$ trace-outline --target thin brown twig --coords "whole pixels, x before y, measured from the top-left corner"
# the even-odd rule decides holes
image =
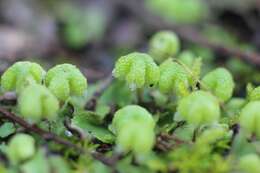
[[[54,134],[44,130],[35,125],[32,125],[27,122],[21,118],[10,112],[6,109],[4,108],[0,108],[0,113],[2,114],[3,118],[10,120],[17,123],[23,127],[27,130],[31,132],[33,132],[39,135],[46,140],[52,140],[58,143],[75,149],[81,152],[82,152],[82,148],[81,148],[74,144],[61,138]]]
[[[133,14],[137,18],[148,28],[156,30],[167,29],[175,31],[182,39],[208,48],[219,53],[241,59],[257,66],[260,66],[260,56],[258,53],[252,52],[245,52],[237,48],[229,47],[222,45],[218,43],[212,42],[206,38],[197,30],[194,27],[182,26],[171,23],[168,22],[164,20],[159,16],[155,15],[148,10],[142,5],[144,1],[140,2],[139,0],[124,1],[120,0],[113,0],[120,6],[122,6]]]
[[[2,118],[7,119],[18,124],[23,127],[28,131],[37,134],[46,140],[51,140],[57,143],[65,146],[69,148],[73,148],[79,152],[83,154],[89,154],[94,158],[100,161],[106,165],[113,167],[115,165],[114,160],[106,157],[103,154],[95,152],[89,152],[78,146],[60,137],[55,134],[44,130],[40,128],[36,125],[32,125],[28,123],[28,122],[17,116],[13,113],[4,108],[1,108],[0,106],[0,112],[2,116]]]

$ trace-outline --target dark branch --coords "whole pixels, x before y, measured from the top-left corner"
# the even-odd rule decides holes
[[[21,118],[12,113],[7,110],[3,108],[0,108],[0,113],[2,114],[3,118],[7,119],[16,123],[20,125],[30,132],[33,132],[39,135],[46,140],[51,140],[55,141],[55,142],[63,145],[69,147],[73,148],[80,152],[83,152],[81,148],[74,144],[61,138],[54,134],[44,130],[35,125],[32,125],[27,122]]]
[[[114,166],[115,162],[114,164],[113,158],[111,159],[104,156],[103,154],[95,152],[88,152],[82,148],[60,137],[55,134],[44,130],[40,128],[36,125],[32,125],[27,122],[21,118],[10,112],[7,109],[3,108],[0,107],[0,113],[2,116],[2,118],[7,119],[18,124],[23,127],[28,131],[37,134],[46,140],[51,140],[57,143],[65,146],[69,148],[73,148],[79,152],[83,154],[89,154],[94,158],[109,166]]]

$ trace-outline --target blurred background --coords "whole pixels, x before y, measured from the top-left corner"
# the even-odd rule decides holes
[[[41,63],[47,69],[55,64],[67,62],[78,65],[84,74],[88,77],[89,82],[94,82],[107,76],[112,70],[115,60],[122,55],[126,54],[133,51],[147,51],[147,46],[150,38],[157,31],[163,29],[176,29],[176,33],[180,34],[183,50],[189,49],[195,54],[203,59],[205,72],[217,66],[226,66],[235,76],[236,80],[239,80],[241,87],[245,87],[246,82],[250,81],[256,84],[260,84],[260,75],[258,65],[249,61],[245,61],[231,54],[227,54],[211,48],[204,43],[200,44],[192,39],[192,34],[187,38],[185,34],[181,31],[187,28],[200,34],[208,42],[220,45],[229,48],[233,48],[247,52],[257,52],[260,46],[260,0],[128,0],[40,0],[0,0],[0,72],[2,72],[11,64],[16,61],[23,60],[31,60]],[[195,39],[201,39],[197,34]]]

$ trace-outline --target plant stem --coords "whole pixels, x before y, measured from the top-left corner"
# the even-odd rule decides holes
[[[89,154],[94,158],[102,162],[104,164],[113,167],[115,164],[113,160],[104,156],[102,153],[100,153],[93,151],[86,151],[85,149],[78,146],[60,137],[55,134],[44,130],[40,128],[36,125],[32,125],[27,122],[21,118],[10,112],[7,109],[3,108],[0,107],[0,113],[2,116],[2,118],[7,119],[18,124],[26,129],[27,131],[32,132],[39,135],[41,137],[46,140],[51,140],[57,143],[65,146],[69,148],[73,148],[82,154]]]
[[[136,93],[137,91],[137,96],[138,102],[139,104],[144,102],[143,97],[143,89],[141,88],[137,88]]]
[[[199,131],[199,127],[196,127],[194,130],[193,137],[192,138],[192,142],[196,142],[197,136]]]

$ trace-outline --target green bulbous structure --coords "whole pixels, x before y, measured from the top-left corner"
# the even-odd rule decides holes
[[[248,132],[251,134],[256,134],[259,138],[260,136],[260,110],[259,112],[260,105],[260,101],[251,101],[241,110],[240,117],[239,121],[242,128],[243,128]]]
[[[260,161],[259,157],[255,154],[250,154],[246,155],[240,158],[239,165],[240,169],[244,172],[242,173],[259,173],[260,167]]]
[[[139,106],[135,105],[131,105],[124,107],[117,111],[112,122],[112,126],[111,126],[113,131],[117,136],[117,140],[116,142],[119,149],[126,152],[131,150],[132,151],[137,155],[139,155],[146,154],[150,152],[154,144],[155,140],[155,133],[154,131],[155,123],[153,119],[151,114],[145,109]]]
[[[118,60],[115,65],[115,67],[113,71],[113,75],[117,78],[125,79],[131,89],[141,88],[145,86],[152,86],[156,85],[159,79],[160,73],[159,68],[155,63],[153,59],[148,55],[143,53],[134,52],[120,58]]]
[[[228,100],[232,97],[235,85],[234,82],[232,75],[229,71],[224,68],[218,68],[214,70],[205,75],[202,80],[203,85],[202,86],[203,89],[208,90],[214,94],[216,96],[223,102],[227,101]]]
[[[162,62],[166,59],[170,57],[174,56],[179,52],[180,46],[180,42],[178,37],[174,32],[168,31],[161,31],[157,33],[151,38],[151,39],[149,43],[149,54],[154,58],[156,62],[160,63]]]
[[[159,68],[161,68],[160,69],[159,90],[164,93],[176,92],[175,93],[176,95],[181,96],[187,95],[189,91],[188,92],[189,82],[189,75],[181,65],[175,62],[174,63],[172,59],[168,59],[161,64]]]
[[[20,61],[22,62],[17,62],[7,69],[4,73],[1,78],[1,86],[4,91],[15,91],[20,92],[23,88],[32,83],[36,83],[41,84],[43,80],[45,73],[45,72],[41,66],[39,64],[26,61]]]
[[[37,122],[44,118],[51,120],[56,118],[58,110],[59,110],[59,103],[56,97],[44,86],[36,84],[34,84],[27,87],[23,90],[18,98],[18,106],[21,116],[32,122]]]
[[[11,138],[10,142],[9,142],[7,147],[8,153],[8,157],[13,164],[16,164],[22,161],[26,160],[30,158],[34,155],[36,151],[35,146],[35,142],[34,138],[29,135],[25,134],[16,134],[15,136]]]
[[[218,121],[218,120],[220,116],[220,109],[218,101],[211,93],[203,91],[196,91],[185,97],[181,100],[180,101],[178,105],[177,110],[182,118],[188,122],[189,123],[195,125],[210,124]]]
[[[83,94],[87,87],[87,80],[85,77],[76,66],[69,64],[62,64],[54,67],[49,70],[46,75],[45,82],[46,85],[55,96],[59,99],[63,101],[67,100],[70,96],[74,95],[78,96],[83,95]]]

